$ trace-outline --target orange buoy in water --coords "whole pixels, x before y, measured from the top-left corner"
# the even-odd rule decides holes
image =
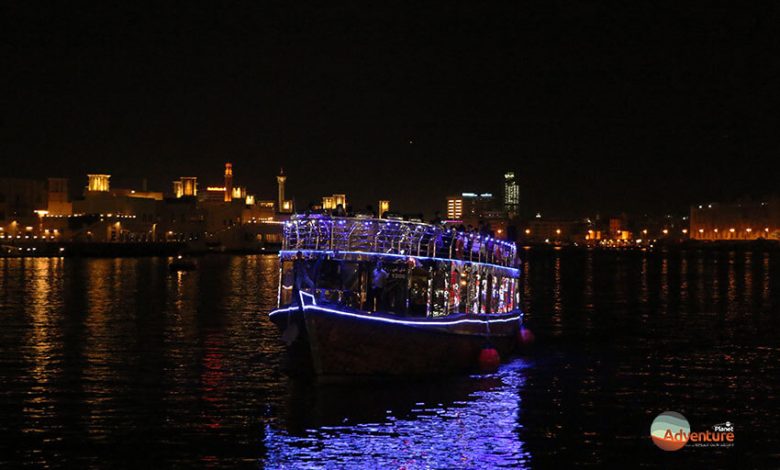
[[[524,348],[530,347],[533,343],[535,339],[534,335],[530,329],[524,327],[520,327],[519,332],[518,330],[517,337],[518,343],[520,347],[526,347]]]
[[[490,373],[495,372],[498,368],[500,364],[500,356],[497,350],[491,346],[486,346],[480,351],[479,360],[479,366],[481,371],[486,373]]]

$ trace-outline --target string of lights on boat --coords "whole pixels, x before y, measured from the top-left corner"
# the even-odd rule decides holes
[[[456,231],[457,229],[416,222],[388,219],[374,219],[355,217],[337,217],[315,214],[317,215],[296,215],[284,224],[284,245],[283,250],[360,252],[472,261],[511,267],[516,265],[516,244],[476,233]]]

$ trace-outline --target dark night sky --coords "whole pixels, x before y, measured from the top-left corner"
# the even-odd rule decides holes
[[[116,185],[130,185],[147,176],[152,186],[168,191],[172,178],[194,174],[203,183],[220,183],[223,162],[232,160],[238,180],[263,197],[274,197],[274,175],[283,164],[289,176],[289,189],[301,204],[327,193],[344,192],[361,206],[386,196],[404,211],[439,209],[446,194],[470,190],[499,192],[503,170],[517,170],[525,209],[560,214],[681,210],[691,202],[761,195],[777,191],[778,171],[771,166],[780,154],[778,6],[735,3],[735,9],[681,5],[671,10],[628,2],[620,7],[600,2],[549,2],[541,10],[518,2],[501,10],[483,5],[414,5],[385,1],[371,8],[303,7],[291,2],[219,2],[195,8],[192,2],[157,4],[98,2],[90,8],[76,8],[72,2],[46,8],[27,2],[4,2],[1,16],[0,176],[69,176],[73,187],[84,185],[87,171],[108,171]]]

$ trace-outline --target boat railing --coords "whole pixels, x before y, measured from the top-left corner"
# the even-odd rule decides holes
[[[361,252],[399,254],[421,257],[430,257],[486,263],[514,267],[516,262],[516,248],[514,243],[472,232],[464,232],[443,226],[389,219],[376,219],[345,217],[318,215],[296,215],[286,222],[284,228],[284,250],[326,250],[348,252]]]

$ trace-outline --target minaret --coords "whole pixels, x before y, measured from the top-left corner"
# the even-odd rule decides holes
[[[283,168],[281,168],[280,173],[277,177],[278,189],[278,211],[282,212],[284,206],[285,196],[285,188],[286,176],[284,175]]]
[[[224,202],[231,202],[233,197],[233,180],[232,163],[225,163],[225,173],[224,177],[225,181],[225,185]]]

